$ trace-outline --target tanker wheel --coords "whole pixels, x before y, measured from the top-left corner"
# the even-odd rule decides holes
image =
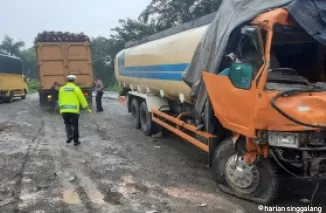
[[[131,106],[132,122],[134,128],[139,129],[140,127],[140,113],[139,104],[137,100],[137,99],[133,98],[135,99],[132,99]]]
[[[215,150],[212,164],[213,174],[215,180],[220,190],[240,198],[248,200],[261,204],[270,204],[277,198],[280,186],[279,179],[274,167],[268,159],[260,159],[258,162],[251,166],[245,163],[241,154],[238,155],[231,138],[226,138]]]
[[[157,133],[159,128],[158,129],[158,125],[152,121],[151,116],[152,118],[150,111],[149,113],[148,108],[146,102],[147,101],[143,101],[140,106],[140,124],[141,128],[145,134],[145,135],[150,136]]]

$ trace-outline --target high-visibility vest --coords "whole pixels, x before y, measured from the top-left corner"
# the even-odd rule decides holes
[[[80,105],[84,108],[88,108],[88,103],[81,90],[75,83],[72,83],[68,82],[68,83],[59,89],[59,93],[58,102],[60,110],[60,113],[74,113],[79,114],[80,112]]]

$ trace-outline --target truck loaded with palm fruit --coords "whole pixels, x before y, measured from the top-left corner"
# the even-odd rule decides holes
[[[82,91],[90,105],[92,102],[93,76],[91,52],[90,38],[82,33],[76,34],[65,32],[44,31],[35,37],[35,48],[38,61],[38,67],[40,83],[39,98],[40,106],[45,107],[54,107],[54,101],[51,92],[51,88],[56,81],[60,86],[66,83],[66,76],[71,75],[77,76],[76,83],[82,90]]]

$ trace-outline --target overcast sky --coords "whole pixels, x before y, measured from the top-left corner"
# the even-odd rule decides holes
[[[150,0],[65,0],[1,0],[0,27],[0,35],[1,41],[5,34],[17,40],[22,40],[26,42],[26,46],[31,46],[37,33],[41,32],[44,30],[65,31],[69,31],[74,33],[83,32],[88,35],[94,37],[99,35],[106,36],[110,35],[110,29],[117,26],[119,18],[127,18],[127,17],[136,19],[143,10],[149,4]]]

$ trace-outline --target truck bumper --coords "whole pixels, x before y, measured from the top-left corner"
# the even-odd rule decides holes
[[[46,108],[50,108],[54,109],[55,105],[55,101],[52,100],[51,94],[50,90],[40,90],[39,93],[39,102],[41,107]],[[87,101],[89,106],[91,107],[92,105],[92,88],[83,88],[81,89]]]
[[[93,88],[81,88],[82,91],[87,101],[89,106],[92,106],[92,101],[93,103],[92,99],[93,100],[92,96]]]
[[[41,107],[46,108],[53,108],[53,110],[55,106],[55,102],[52,99],[50,90],[39,90],[39,103]]]

